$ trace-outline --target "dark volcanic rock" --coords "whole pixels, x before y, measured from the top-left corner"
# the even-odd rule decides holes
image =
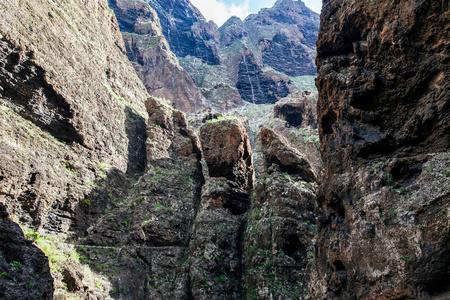
[[[306,281],[306,268],[309,261],[313,260],[313,242],[315,231],[315,216],[314,211],[316,184],[304,182],[298,174],[289,175],[280,171],[279,165],[272,165],[256,185],[253,195],[251,207],[245,233],[245,248],[244,259],[246,272],[245,277],[245,286],[247,293],[247,299],[305,299],[308,293]]]
[[[157,11],[164,34],[170,45],[171,50],[179,57],[183,57],[190,55],[198,58],[208,64],[216,65],[220,63],[219,56],[220,38],[217,32],[217,26],[213,23],[208,23],[198,10],[187,0],[176,1],[174,0],[145,0]]]
[[[202,104],[202,96],[199,90],[186,72],[180,66],[176,57],[170,50],[170,48],[163,34],[156,12],[145,2],[133,0],[109,0],[109,5],[113,8],[120,26],[125,44],[128,58],[133,62],[134,68],[150,94],[154,96],[171,100],[174,107],[187,112],[192,112],[201,108]]]
[[[449,55],[450,9],[448,1],[425,1],[413,2],[379,1],[375,3],[340,1],[325,1],[321,18],[322,24],[318,42],[319,100],[318,110],[322,157],[325,165],[325,171],[318,198],[318,238],[315,253],[317,263],[309,281],[313,293],[317,298],[338,299],[431,299],[445,299],[450,287],[450,226],[448,222],[450,205],[449,177],[448,170],[450,153],[446,152],[450,147],[450,127],[449,82],[450,72]]]
[[[261,66],[252,54],[243,56],[239,64],[238,75],[238,81],[236,86],[243,100],[257,104],[272,104],[285,97],[290,93],[289,86],[290,80],[282,77],[278,74],[269,72],[263,72]]]
[[[8,214],[4,205],[0,202],[0,299],[53,299],[53,279],[51,276],[48,260],[44,253],[29,240],[25,238],[21,228],[15,223],[8,218]]]
[[[263,9],[257,14],[251,15],[244,20],[245,24],[251,38],[256,44],[261,51],[263,63],[270,66],[277,71],[284,73],[290,76],[314,75],[316,72],[314,61],[315,55],[315,43],[317,38],[319,27],[319,15],[307,8],[301,0],[297,1],[289,0],[278,0],[272,8],[267,9]]]
[[[114,15],[104,0],[42,1],[0,1],[0,202],[6,205],[8,211],[35,242],[26,241],[16,225],[5,219],[0,233],[3,269],[0,289],[4,288],[15,292],[13,299],[40,299],[40,293],[46,298],[65,299],[73,298],[92,299],[107,299],[113,287],[100,272],[91,272],[73,245],[89,226],[98,221],[101,215],[115,207],[117,198],[124,197],[125,192],[145,169],[145,121],[147,114],[144,104],[148,94],[125,54],[125,47]],[[46,284],[50,271],[54,281],[54,293],[50,282]],[[70,273],[64,272],[64,267],[75,266]],[[15,240],[3,241],[13,235]],[[44,250],[47,259],[37,246]]]
[[[90,256],[90,263],[96,267],[98,258],[106,261],[111,269],[110,279],[116,288],[115,297],[125,297],[131,295],[133,299],[149,298],[154,299],[165,299],[171,297],[186,299],[190,291],[187,259],[190,254],[188,250],[192,228],[200,201],[201,188],[204,181],[200,160],[201,155],[199,138],[189,128],[183,112],[172,109],[169,102],[151,97],[145,104],[149,115],[147,127],[147,170],[120,203],[89,228],[83,242],[91,247]],[[98,246],[106,248],[110,245],[122,245],[132,258],[121,256],[108,260],[108,252],[102,254],[97,257],[93,253]],[[120,264],[120,269],[113,269],[113,263]],[[121,286],[128,287],[121,290]]]
[[[221,43],[222,47],[229,47],[235,42],[239,41],[248,36],[244,23],[240,18],[234,16],[229,19],[221,26],[219,30],[221,38]]]
[[[236,17],[232,17],[218,29],[213,27],[201,20],[193,25],[189,18],[185,19],[172,17],[172,22],[179,22],[177,27],[183,27],[185,31],[183,42],[189,41],[188,35],[201,36],[203,43],[214,49],[213,54],[218,57],[218,63],[210,64],[209,51],[195,44],[189,46],[196,50],[188,56],[173,50],[180,59],[180,63],[189,74],[198,87],[210,89],[219,84],[226,84],[237,88],[243,100],[256,104],[274,103],[299,88],[298,82],[289,77],[299,77],[305,75],[316,75],[316,70],[314,61],[316,56],[315,43],[318,34],[319,16],[307,8],[302,1],[278,1],[274,7],[269,9],[263,9],[257,14],[251,15],[243,21]],[[214,108],[215,98],[209,98],[210,94],[204,93],[207,102],[212,102],[211,108]],[[164,15],[170,16],[177,13],[178,8],[174,8],[171,14],[165,10]],[[154,3],[155,9],[159,12],[157,7],[161,4]],[[164,33],[167,38],[168,30],[164,29]],[[188,6],[185,10],[192,10]]]
[[[242,248],[243,232],[246,213],[250,204],[249,192],[253,187],[254,181],[252,155],[250,145],[246,131],[242,124],[236,120],[222,120],[205,124],[201,129],[201,136],[203,153],[208,166],[210,178],[206,182],[203,188],[200,208],[196,218],[190,246],[190,275],[193,299],[241,299],[244,295],[242,283],[243,279]]]

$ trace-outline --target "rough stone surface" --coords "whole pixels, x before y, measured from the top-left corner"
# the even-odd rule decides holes
[[[132,257],[124,261],[123,255],[106,260],[109,265],[107,269],[110,280],[116,288],[114,295],[118,297],[162,299],[169,297],[186,299],[191,292],[187,259],[189,255],[188,246],[191,238],[190,234],[200,201],[201,187],[204,181],[200,162],[201,155],[199,139],[188,127],[183,113],[172,108],[168,102],[151,97],[145,104],[149,115],[147,130],[147,170],[138,181],[129,191],[128,195],[113,209],[87,230],[87,236],[81,241],[91,247],[102,247],[114,249],[111,245],[125,247]],[[89,263],[98,267],[98,258],[90,251]],[[115,269],[110,263],[120,263],[120,269]],[[105,258],[103,253],[101,259]]]
[[[449,1],[419,1],[413,2],[379,1],[375,3],[344,1],[325,1],[321,18],[322,24],[318,42],[318,57],[319,121],[322,157],[325,167],[318,199],[318,237],[315,252],[316,266],[311,269],[309,281],[312,293],[318,298],[337,299],[444,299],[450,290],[449,222],[450,197],[449,184],[449,126],[450,110],[448,89],[450,72],[448,60],[449,50]]]
[[[261,63],[260,65],[252,53],[243,55],[239,63],[238,70],[238,81],[236,86],[243,100],[256,104],[263,104],[268,103],[272,104],[285,97],[290,93],[289,85],[290,79],[274,72],[263,72]]]
[[[286,127],[310,127],[317,130],[317,103],[314,98],[308,97],[309,93],[302,92],[298,92],[290,95],[290,96],[281,100],[275,105],[274,110],[274,117],[282,119],[286,121]]]
[[[44,253],[29,240],[25,238],[24,234],[21,229],[15,222],[11,221],[4,205],[0,202],[0,299],[53,299],[53,280],[51,276],[47,258]]]
[[[133,64],[134,68],[150,94],[157,97],[171,100],[174,107],[187,112],[193,112],[201,108],[203,99],[201,93],[189,76],[180,66],[176,57],[170,50],[169,44],[164,36],[157,13],[146,3],[142,1],[130,0],[109,0],[109,6],[113,8],[121,29],[128,57]]]
[[[191,4],[189,0],[183,0],[179,1],[171,0],[146,0],[157,12],[161,23],[164,35],[169,43],[172,51],[179,57],[184,57],[189,55],[198,58],[207,64],[216,65],[220,63],[219,54],[219,48],[220,38],[217,32],[217,26],[213,23],[208,23],[198,9]]]
[[[87,266],[81,268],[82,261],[73,245],[79,236],[103,214],[116,206],[115,202],[126,195],[126,191],[145,169],[145,120],[147,116],[144,104],[148,94],[125,54],[125,47],[114,15],[105,1],[43,1],[37,0],[17,1],[0,1],[0,144],[0,202],[4,204],[16,223],[31,231],[36,243],[24,242],[24,252],[34,251],[36,261],[41,258],[41,252],[33,250],[39,245],[48,257],[34,267],[36,272],[44,272],[43,262],[50,266],[54,284],[54,297],[63,299],[75,297],[94,299],[110,299],[111,286],[103,283],[99,269],[92,273]],[[26,266],[20,271],[15,271],[15,281],[26,280],[16,286],[25,298],[28,293],[47,292],[46,298],[51,298],[51,293],[41,289],[40,279],[34,279],[38,286],[33,290],[27,276],[31,270],[27,261],[5,258],[7,262],[18,261]],[[64,278],[62,265],[74,258],[84,278],[69,273]],[[65,283],[71,286],[73,293],[64,288]],[[0,237],[4,237],[8,231],[0,230]],[[37,294],[25,299],[41,299]]]
[[[304,181],[311,182],[316,181],[316,175],[304,155],[301,154],[297,149],[293,148],[287,140],[278,132],[272,129],[263,126],[261,129],[260,137],[262,144],[262,151],[268,168],[273,164],[279,164],[282,171],[291,174],[297,174],[301,176]]]
[[[202,91],[203,96],[207,99],[209,107],[213,110],[220,112],[225,112],[238,107],[242,106],[243,101],[237,89],[227,84],[219,83],[210,88],[203,88]]]
[[[256,185],[252,198],[252,203],[246,228],[244,253],[245,271],[245,281],[246,299],[305,299],[308,293],[306,278],[306,269],[308,262],[313,259],[313,241],[315,233],[315,216],[314,211],[316,184],[303,181],[301,176],[295,174],[291,175],[281,172],[279,165],[274,165],[268,162],[271,166]]]
[[[209,170],[210,177],[203,187],[201,203],[193,228],[190,246],[190,276],[192,291],[192,298],[197,299],[240,299],[244,296],[243,285],[243,235],[245,223],[245,214],[248,210],[250,203],[249,191],[252,189],[254,180],[252,156],[249,142],[246,131],[242,124],[236,120],[222,120],[205,124],[201,129],[201,135],[203,154]]]
[[[202,202],[194,225],[190,247],[190,259],[191,263],[189,275],[191,279],[192,295],[194,299],[242,299],[243,268],[242,263],[242,239],[245,217],[242,213],[247,210],[248,206],[242,211],[237,211],[238,205],[226,206],[227,199],[233,198],[231,186],[232,182],[223,178],[212,177],[206,182],[202,195]],[[248,193],[246,197],[249,202]]]
[[[237,120],[225,120],[227,119],[208,123],[201,127],[201,131],[200,135],[202,143],[203,152],[205,160],[208,165],[209,173],[210,177],[223,177],[237,184],[237,187],[247,192],[252,189],[254,181],[252,154],[250,143],[245,129],[241,123]]]
[[[319,15],[307,8],[302,1],[284,0],[278,0],[272,8],[267,9],[263,9],[257,14],[253,14],[246,18],[244,22],[251,38],[258,46],[260,50],[263,63],[289,76],[314,75],[317,71],[314,63],[315,53],[315,44],[319,29]]]
[[[179,57],[181,65],[189,74],[197,86],[206,89],[210,89],[222,83],[236,88],[243,100],[253,103],[274,103],[295,91],[302,88],[295,79],[305,75],[316,75],[316,70],[314,62],[316,53],[315,48],[315,42],[318,33],[319,19],[318,15],[307,8],[302,1],[296,1],[287,0],[277,2],[273,8],[261,10],[258,14],[251,15],[243,21],[236,17],[232,17],[213,33],[213,28],[204,28],[204,35],[215,36],[207,41],[215,46],[220,63],[214,64],[209,64],[196,53],[186,56],[175,52]],[[210,107],[214,108],[215,94],[204,93],[206,100],[213,103]],[[188,20],[180,21],[180,25],[189,28],[192,21]],[[176,16],[172,16],[173,20],[179,20]],[[199,26],[205,24],[199,21]]]

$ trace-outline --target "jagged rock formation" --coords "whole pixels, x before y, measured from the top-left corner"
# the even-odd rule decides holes
[[[0,140],[0,202],[4,204],[16,223],[33,231],[30,236],[38,242],[48,257],[54,282],[54,298],[72,297],[68,293],[76,290],[77,297],[107,299],[112,286],[104,285],[98,270],[92,272],[81,266],[82,259],[78,256],[73,242],[106,211],[117,206],[117,201],[145,169],[145,120],[147,116],[144,105],[148,95],[125,54],[125,47],[114,15],[105,1],[41,1],[28,0],[0,2]],[[35,253],[36,260],[45,259],[31,242],[19,237],[8,245],[13,248],[16,242],[23,249],[24,257],[15,259],[4,256],[8,263],[15,261],[22,263],[25,267],[11,276],[21,275],[25,281],[31,269],[27,255]],[[47,284],[43,260],[33,267],[42,276],[31,289],[51,297],[51,285]],[[71,261],[77,261],[72,273],[63,271],[76,263]],[[2,238],[9,232],[5,230],[0,231]],[[85,277],[76,275],[80,269]],[[72,243],[67,240],[70,234]],[[70,290],[65,289],[64,282]]]
[[[302,1],[280,0],[271,8],[262,10],[257,14],[251,15],[243,21],[235,17],[231,18],[219,28],[220,40],[215,41],[220,44],[220,66],[208,66],[193,57],[187,57],[180,60],[181,64],[187,71],[198,86],[203,88],[205,96],[208,100],[208,91],[220,82],[238,90],[242,99],[252,103],[273,103],[302,88],[293,78],[305,75],[315,75],[316,71],[314,62],[315,56],[315,41],[317,36],[319,23],[319,16],[307,8]]]
[[[448,297],[450,277],[450,227],[448,222],[450,205],[449,172],[450,123],[449,88],[450,69],[448,60],[449,50],[450,9],[448,1],[423,1],[411,2],[379,1],[375,3],[344,1],[325,1],[321,18],[322,24],[318,42],[318,59],[319,77],[317,82],[320,95],[318,108],[321,140],[321,151],[325,169],[318,200],[318,238],[315,253],[317,263],[309,281],[314,295],[319,298],[336,299],[442,299]]]
[[[281,75],[274,72],[263,72],[262,67],[257,61],[255,57],[252,53],[243,55],[239,63],[238,70],[238,81],[236,86],[243,100],[256,104],[276,103],[280,99],[286,97],[291,92],[289,84],[292,82],[284,76]]]
[[[281,171],[291,174],[295,174],[301,177],[304,182],[312,182],[316,181],[316,174],[315,174],[306,158],[296,149],[292,147],[286,139],[279,133],[267,127],[262,127],[261,129],[260,138],[267,168],[269,168],[274,164],[279,165]]]
[[[198,58],[203,62],[207,64],[216,65],[220,63],[219,55],[219,49],[217,27],[214,23],[208,23],[200,12],[187,0],[176,1],[174,0],[146,0],[156,11],[160,19],[164,35],[169,42],[171,50],[179,57],[184,57],[189,55]]]
[[[307,8],[302,1],[284,0],[278,0],[272,8],[262,10],[257,14],[251,15],[244,21],[250,37],[260,50],[263,64],[267,65],[278,71],[290,76],[313,75],[317,72],[314,62],[315,54],[315,44],[319,28],[319,15]]]
[[[312,100],[308,97],[309,93],[302,92],[300,93],[295,93],[286,98],[282,99],[275,105],[274,110],[274,117],[282,119],[286,121],[286,126],[289,127],[291,126],[296,127],[309,127],[316,129],[317,127],[317,102]]]
[[[171,297],[186,299],[191,292],[187,259],[190,253],[188,248],[191,237],[191,231],[200,201],[201,186],[204,181],[200,161],[200,143],[198,138],[188,127],[183,113],[172,108],[169,103],[152,97],[146,104],[149,119],[147,127],[147,170],[117,207],[113,209],[87,230],[88,235],[82,241],[88,251],[89,262],[98,268],[98,259],[106,260],[104,270],[108,272],[110,281],[116,288],[114,296],[130,299],[165,299]],[[113,245],[126,251],[127,255],[121,254],[108,259],[109,251],[94,255],[97,247],[110,247]],[[119,269],[115,268],[119,264]]]
[[[223,111],[238,105],[244,100],[253,103],[274,103],[289,94],[303,88],[294,78],[304,75],[315,75],[315,41],[317,36],[319,20],[318,15],[307,8],[302,1],[279,0],[273,8],[263,10],[258,14],[250,16],[244,21],[232,16],[220,29],[212,22],[207,23],[199,11],[188,1],[169,1],[149,0],[145,1],[127,0],[110,0],[110,4],[116,12],[124,37],[128,55],[151,94],[158,96],[174,96],[176,107],[186,111],[193,111],[182,102],[188,101],[193,106],[198,105],[199,93],[178,66],[161,35],[163,34],[170,46],[170,50],[178,57],[183,68],[187,71],[197,87],[202,88],[202,95],[211,103],[209,107]],[[162,29],[155,29],[156,17],[149,6],[153,8],[158,15]],[[185,90],[181,88],[184,84],[188,86]],[[225,100],[231,96],[233,100]]]
[[[242,253],[242,239],[244,230],[245,216],[250,204],[250,197],[249,192],[252,188],[254,183],[252,153],[246,131],[242,124],[236,120],[223,120],[205,124],[201,129],[201,137],[205,160],[208,165],[210,178],[206,182],[203,190],[201,205],[195,222],[192,240],[190,245],[191,259],[190,275],[192,288],[192,295],[194,299],[241,299],[243,295],[242,280],[243,276]]]
[[[231,119],[208,123],[201,127],[201,131],[202,147],[205,160],[208,165],[209,173],[210,177],[223,177],[230,181],[234,182],[238,188],[244,191],[249,191],[252,189],[254,180],[253,169],[252,152],[249,140],[245,129],[239,121]]]
[[[176,57],[171,51],[162,30],[157,13],[146,3],[142,1],[132,0],[109,0],[109,5],[115,12],[122,34],[126,48],[127,54],[137,73],[151,95],[172,101],[173,106],[187,112],[193,112],[201,108],[203,99],[199,89],[195,85],[189,76],[180,66]]]

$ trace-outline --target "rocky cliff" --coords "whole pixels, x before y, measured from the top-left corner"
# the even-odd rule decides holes
[[[1,129],[0,166],[0,200],[7,208],[9,219],[2,212],[2,243],[8,243],[1,251],[1,298],[6,299],[47,299],[62,297],[70,290],[80,297],[105,298],[110,290],[100,274],[91,272],[80,264],[82,260],[76,250],[77,236],[83,235],[84,229],[97,220],[104,211],[115,206],[114,202],[145,168],[145,120],[147,116],[144,103],[148,95],[125,55],[125,47],[114,15],[105,1],[30,1],[0,1],[0,125]],[[54,280],[54,293],[48,271],[49,266]],[[35,248],[37,244],[48,258]],[[15,225],[20,223],[24,232]]]
[[[450,209],[449,150],[450,143],[449,134],[450,103],[449,92],[449,39],[450,9],[448,1],[418,1],[412,2],[384,1],[360,2],[362,1],[324,1],[318,45],[318,86],[320,98],[318,106],[322,156],[325,170],[318,198],[318,230],[314,274],[309,278],[313,294],[324,299],[447,299],[450,279],[449,216]]]
[[[164,35],[168,41],[173,52],[179,57],[184,57],[189,55],[198,58],[204,63],[212,65],[216,65],[220,63],[219,50],[217,27],[214,23],[208,23],[198,9],[191,4],[189,0],[183,0],[179,1],[171,0],[146,0],[156,11],[160,19]]]
[[[126,49],[127,55],[134,67],[139,77],[142,81],[151,95],[162,98],[168,99],[172,102],[173,106],[187,112],[194,112],[202,107],[203,98],[199,90],[186,72],[181,68],[175,55],[170,51],[170,47],[163,33],[157,13],[146,2],[131,0],[109,0],[109,6],[113,9],[119,23]]]
[[[306,79],[305,75],[315,76],[316,72],[314,61],[316,53],[315,48],[315,41],[317,37],[319,24],[319,16],[307,8],[302,1],[280,0],[271,8],[263,9],[257,14],[250,15],[243,21],[236,17],[232,17],[219,28],[220,39],[214,39],[219,48],[220,65],[216,66],[210,66],[203,63],[195,57],[188,57],[180,59],[181,63],[199,87],[203,88],[204,94],[216,109],[214,101],[208,97],[209,90],[216,89],[218,84],[225,84],[232,88],[236,88],[242,99],[248,102],[260,104],[267,103],[274,103],[292,93],[306,88],[299,82]]]
[[[233,17],[220,29],[217,37],[187,1],[179,9],[174,2],[148,2],[110,0],[121,26],[105,1],[58,1],[12,0],[0,3],[0,293],[2,299],[410,299],[447,299],[450,287],[449,210],[450,185],[449,120],[449,4],[444,1],[388,2],[325,1],[317,52],[319,103],[313,94],[293,88],[300,65],[291,70],[286,67],[303,58],[305,47],[311,47],[308,23],[316,18],[300,1],[281,0],[273,7],[242,21]],[[218,108],[229,110],[229,115],[210,112],[189,117],[195,126],[191,127],[185,114],[172,106],[194,111],[198,104],[179,100],[190,93],[192,86],[162,35],[167,24],[181,29],[185,16],[199,21],[188,28],[216,37],[201,42],[220,41],[219,64],[188,55],[180,61]],[[151,80],[166,82],[168,73],[176,75],[177,89],[160,88],[177,99],[164,100],[147,94]],[[270,65],[279,51],[285,52],[286,47],[292,50],[279,70]],[[159,16],[162,28],[154,11],[171,11],[177,18]],[[321,169],[317,129],[320,133],[320,152],[326,169]],[[198,70],[205,70],[203,79]]]
[[[0,102],[1,106],[0,223],[0,296],[5,299],[145,299],[193,299],[240,299],[260,285],[266,288],[268,284],[257,278],[246,281],[246,270],[258,267],[260,262],[243,257],[250,254],[244,244],[254,242],[246,229],[248,211],[259,209],[251,199],[255,183],[252,149],[254,138],[237,118],[218,120],[205,119],[199,138],[188,125],[184,113],[173,108],[172,104],[185,110],[196,110],[198,102],[183,102],[182,96],[190,93],[189,79],[178,64],[162,34],[156,14],[147,3],[128,1],[109,1],[120,21],[120,27],[106,1],[51,1],[40,3],[30,0],[0,2]],[[313,196],[315,171],[308,172],[308,161],[285,140],[286,147],[279,158],[273,145],[266,153],[270,165],[277,164],[296,181],[310,184],[304,194],[306,203],[291,213],[310,218],[312,213],[305,213]],[[292,231],[283,246],[287,252],[284,267],[276,270],[285,277],[289,268],[297,268],[298,278],[304,279],[305,248],[310,247],[312,230],[306,225],[308,236],[302,243],[300,231]],[[149,96],[151,79],[166,83],[168,73],[173,74],[179,89],[161,88],[164,95],[171,92],[172,101]],[[291,223],[305,225],[294,220],[283,211],[267,207],[267,222],[280,217],[282,228],[273,230],[272,238],[279,240]],[[231,90],[224,84],[210,92],[218,97],[223,91],[236,96],[237,90]],[[261,250],[272,247],[265,239],[253,245]],[[269,201],[284,203],[280,196],[282,185],[277,185],[278,192]],[[142,78],[140,63],[145,70],[152,73]],[[287,153],[295,168],[281,157]],[[221,104],[228,108],[236,103],[232,101]],[[296,293],[295,280],[288,287]],[[134,70],[138,72],[146,85],[142,84]],[[257,203],[266,201],[261,193]],[[206,168],[201,166],[202,155]]]

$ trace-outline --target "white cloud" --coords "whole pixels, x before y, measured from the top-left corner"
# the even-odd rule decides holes
[[[232,16],[236,16],[243,19],[249,14],[249,4],[248,0],[243,3],[239,5],[233,4],[229,5],[219,0],[191,0],[191,3],[200,10],[207,20],[213,20],[219,27]]]

